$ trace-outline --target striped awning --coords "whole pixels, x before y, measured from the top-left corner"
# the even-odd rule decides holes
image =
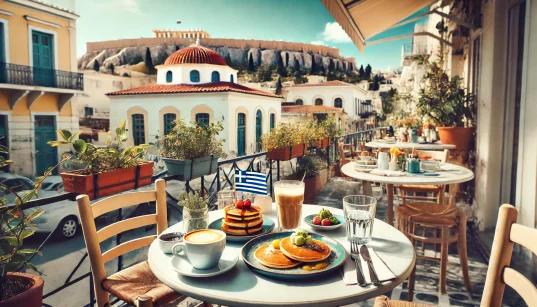
[[[321,0],[333,17],[341,26],[362,53],[364,52],[365,41],[377,34],[381,33],[421,9],[437,1],[435,0]]]

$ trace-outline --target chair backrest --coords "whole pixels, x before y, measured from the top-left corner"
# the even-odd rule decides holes
[[[450,154],[450,151],[446,149],[443,151],[434,151],[418,150],[414,150],[421,156],[430,156],[432,160],[437,160],[441,162],[448,162]]]
[[[532,228],[518,224],[516,224],[517,216],[517,212],[516,208],[507,204],[501,206],[498,217],[492,249],[481,303],[481,307],[493,307],[502,305],[502,298],[506,284],[519,293],[529,307],[533,307],[537,306],[537,289],[531,281],[515,270],[509,267],[511,260],[514,243],[517,243],[537,254],[537,229]]]
[[[133,251],[151,244],[155,238],[167,228],[166,196],[165,181],[160,179],[155,182],[156,189],[153,191],[136,192],[113,196],[96,202],[92,205],[87,195],[81,195],[76,198],[78,205],[80,216],[81,224],[92,271],[97,302],[98,307],[104,306],[108,303],[109,293],[103,289],[101,285],[103,281],[107,277],[104,264],[126,253]],[[145,215],[127,219],[107,226],[98,231],[96,229],[95,218],[112,211],[122,208],[152,201],[156,201],[156,214]],[[106,252],[102,253],[99,243],[118,234],[126,231],[154,224],[157,224],[157,235],[148,236],[131,240],[114,247]]]

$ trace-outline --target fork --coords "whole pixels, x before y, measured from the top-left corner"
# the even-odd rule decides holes
[[[363,286],[367,285],[367,283],[364,276],[361,264],[359,249],[359,246],[357,242],[352,241],[350,242],[351,246],[351,259],[354,260],[356,268],[358,285]]]

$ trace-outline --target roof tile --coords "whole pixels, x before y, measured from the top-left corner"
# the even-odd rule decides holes
[[[256,95],[278,98],[282,98],[282,96],[277,95],[259,90],[254,89],[234,83],[228,82],[215,82],[211,83],[208,83],[196,85],[182,84],[169,85],[157,84],[144,85],[144,86],[108,93],[107,94],[108,96],[131,95],[156,94],[169,94],[192,93],[224,92],[232,92]]]

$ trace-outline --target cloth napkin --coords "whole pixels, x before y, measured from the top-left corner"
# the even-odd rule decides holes
[[[371,174],[382,176],[385,176],[398,177],[407,175],[403,172],[397,171],[381,170],[379,169],[375,169],[371,171]]]
[[[390,270],[371,247],[368,247],[369,252],[372,259],[373,265],[381,282],[391,280],[396,278],[395,274]],[[358,284],[357,279],[357,275],[355,263],[349,254],[343,268],[343,280],[346,285],[354,285]],[[367,262],[360,256],[362,266],[362,270],[365,278],[368,284],[371,284],[371,278],[370,276]]]
[[[459,170],[451,166],[447,165],[441,165],[440,170],[443,171],[457,171]]]

